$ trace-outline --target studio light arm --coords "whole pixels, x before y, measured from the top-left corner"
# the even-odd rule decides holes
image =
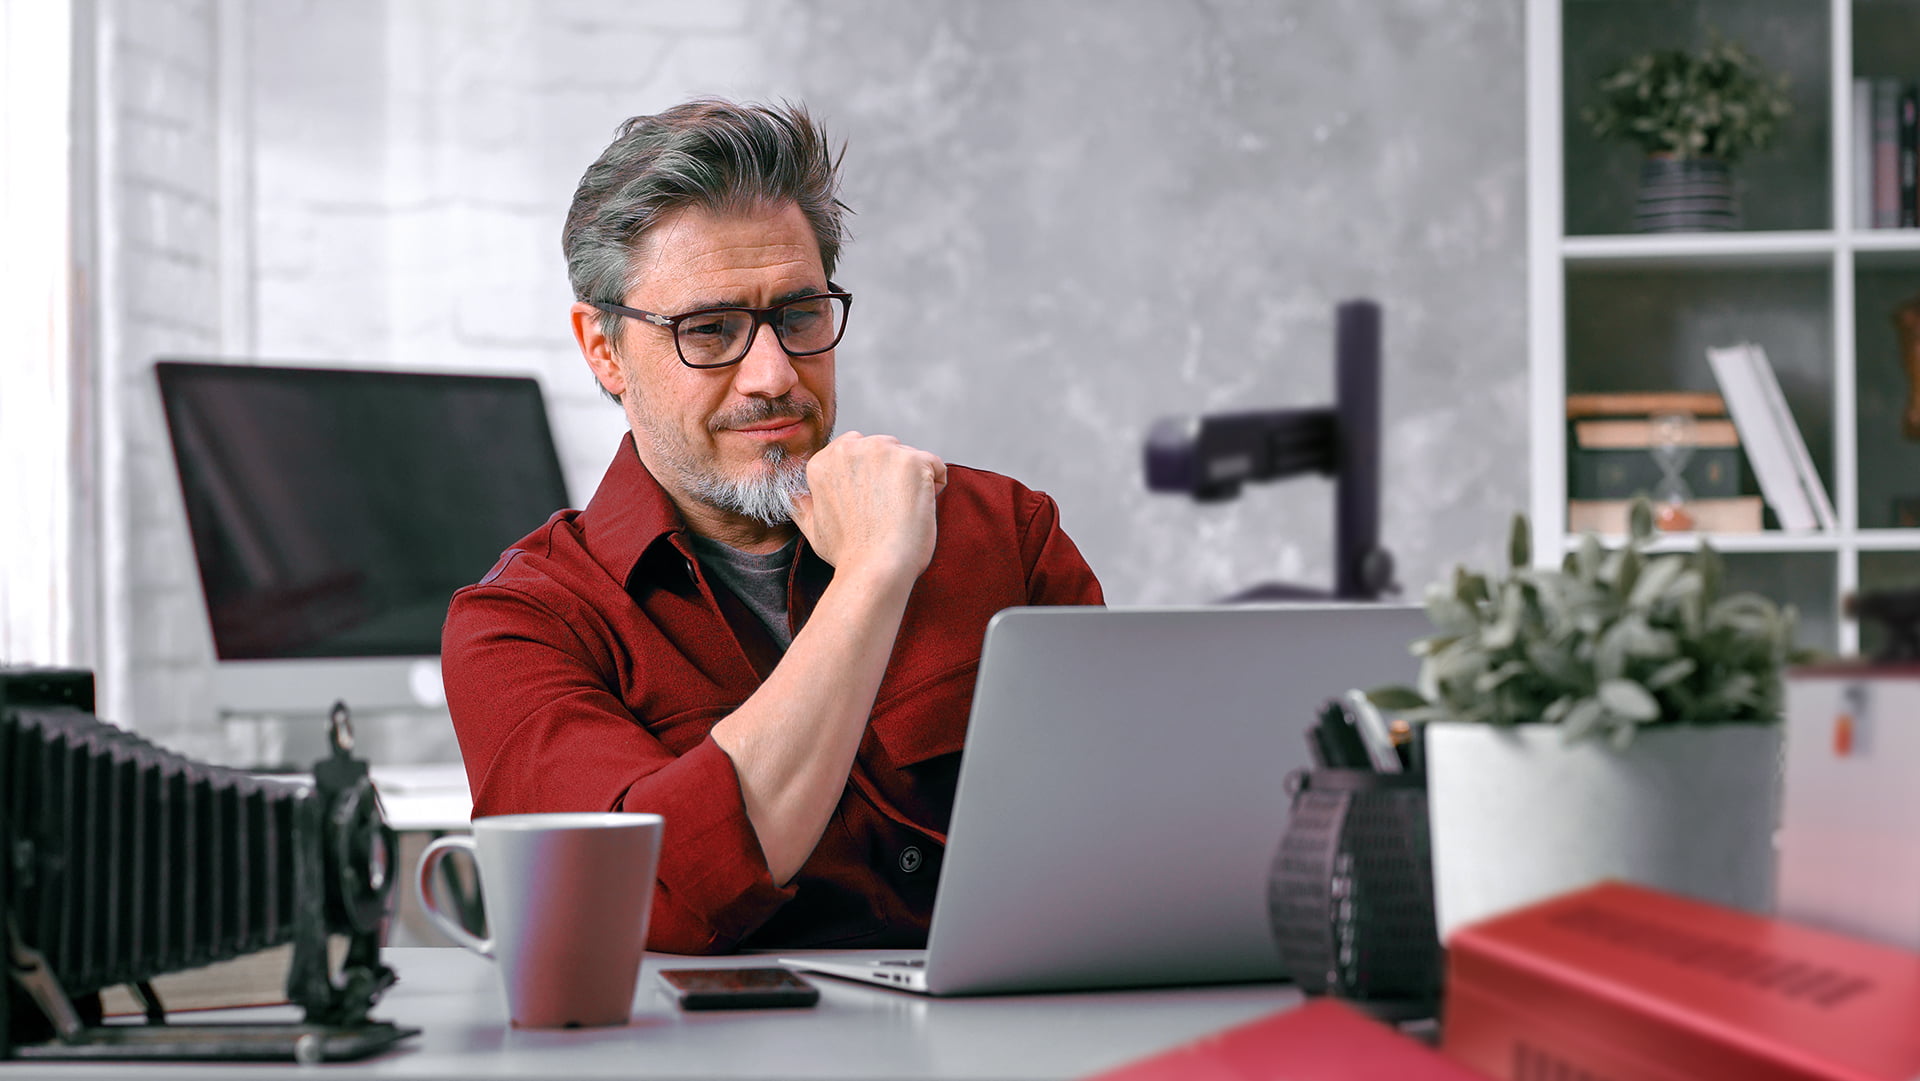
[[[1335,477],[1336,484],[1336,582],[1334,591],[1282,584],[1262,585],[1228,600],[1326,598],[1372,600],[1395,590],[1392,559],[1379,542],[1381,347],[1381,309],[1371,300],[1340,303],[1336,313],[1336,404],[1329,408],[1275,410],[1163,419],[1153,424],[1144,449],[1148,489],[1185,494],[1201,502],[1236,498],[1244,484],[1280,480],[1311,472]]]

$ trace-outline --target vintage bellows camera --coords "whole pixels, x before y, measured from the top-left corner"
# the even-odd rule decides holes
[[[364,762],[351,757],[351,730],[344,705],[333,707],[331,755],[316,765],[311,780],[269,778],[189,760],[97,719],[93,714],[93,679],[89,671],[0,669],[0,914],[10,977],[0,981],[0,1059],[351,1059],[374,1053],[417,1031],[367,1019],[371,1005],[395,978],[380,959],[380,934],[394,880],[395,837],[384,821]],[[286,997],[305,1011],[304,1023],[171,1023],[150,982],[154,977],[291,944]],[[103,1023],[99,992],[117,985],[129,986],[146,1014],[144,1023]],[[337,973],[329,962],[329,936],[348,939],[346,959]]]

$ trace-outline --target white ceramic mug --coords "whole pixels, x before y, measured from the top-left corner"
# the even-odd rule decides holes
[[[532,1028],[619,1025],[628,1023],[646,938],[664,822],[660,815],[633,813],[555,813],[490,816],[473,819],[471,835],[452,835],[435,840],[421,855],[415,883],[424,912],[453,940],[500,965],[511,1023]],[[490,937],[477,938],[437,904],[432,877],[441,860],[454,849],[466,849],[476,861]]]

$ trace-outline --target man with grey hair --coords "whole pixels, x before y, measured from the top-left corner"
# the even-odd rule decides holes
[[[508,551],[482,581],[455,594],[442,646],[448,697],[479,815],[532,811],[625,810],[663,813],[667,824],[649,939],[652,948],[690,954],[756,947],[924,945],[982,637],[990,616],[1009,605],[1101,603],[1099,583],[1060,526],[1054,501],[1003,476],[953,465],[886,435],[834,434],[836,352],[853,298],[832,280],[844,234],[836,164],[823,132],[802,109],[701,100],[628,121],[580,182],[564,227],[574,339],[602,389],[623,407],[630,430],[586,509],[563,511]]]

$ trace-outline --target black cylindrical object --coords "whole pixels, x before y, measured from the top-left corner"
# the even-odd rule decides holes
[[[1435,917],[1424,775],[1383,774],[1362,770],[1324,769],[1304,773],[1269,881],[1269,909],[1277,944],[1290,977],[1307,993],[1326,994],[1391,1007],[1402,1016],[1426,1015],[1437,1001],[1440,982],[1440,954]]]

